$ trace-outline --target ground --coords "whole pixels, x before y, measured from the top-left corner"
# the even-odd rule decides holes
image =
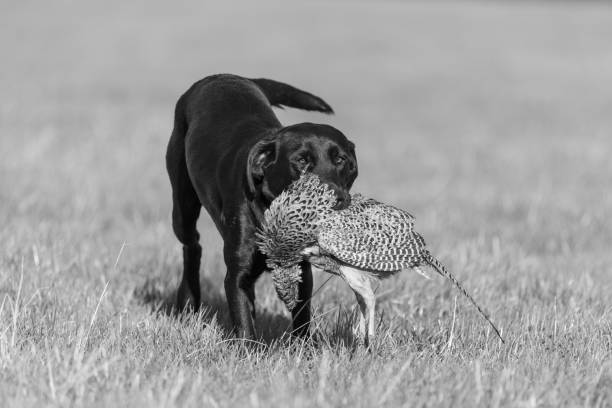
[[[6,2],[0,5],[0,49],[2,53],[0,120],[0,406],[230,407],[235,406],[442,406],[451,407],[612,406],[612,253],[612,160],[612,14],[608,4],[579,2],[495,2],[259,3],[219,8],[188,2]],[[202,283],[205,306],[203,314],[175,316],[168,312],[180,276],[182,251],[170,228],[170,192],[163,159],[176,99],[193,81],[217,71],[282,80],[324,97],[338,113],[330,117],[291,110],[277,111],[282,122],[313,121],[334,124],[355,142],[361,171],[354,190],[409,210],[432,250],[491,313],[508,341],[502,345],[470,304],[446,281],[405,272],[378,286],[378,337],[371,353],[357,347],[350,333],[356,318],[355,298],[340,280],[316,275],[314,304],[315,343],[292,342],[285,333],[291,324],[266,275],[257,285],[258,343],[245,343],[231,338],[223,288],[224,269],[217,232],[205,215],[199,223],[204,249]]]

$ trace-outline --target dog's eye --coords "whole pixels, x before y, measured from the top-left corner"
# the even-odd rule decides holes
[[[342,165],[346,160],[346,158],[342,156],[337,156],[334,160],[334,164],[337,166]]]
[[[308,162],[307,158],[302,156],[297,159],[297,162],[302,165],[304,165],[308,164]]]

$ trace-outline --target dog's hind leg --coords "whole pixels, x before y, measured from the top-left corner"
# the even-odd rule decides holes
[[[177,305],[180,311],[189,306],[196,312],[199,308],[201,300],[199,276],[200,263],[202,254],[202,249],[199,243],[199,235],[196,226],[201,209],[201,204],[192,184],[187,171],[185,155],[185,125],[178,119],[179,108],[178,104],[174,129],[168,145],[166,157],[166,164],[171,183],[173,203],[172,218],[173,229],[178,239],[183,245],[183,276],[177,294]]]

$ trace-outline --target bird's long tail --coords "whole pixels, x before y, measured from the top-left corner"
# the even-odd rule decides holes
[[[427,251],[423,252],[423,259],[433,268],[441,275],[446,277],[465,295],[476,308],[484,318],[491,326],[497,335],[504,344],[506,342],[501,335],[499,330],[489,317],[487,313],[481,308],[467,291],[451,273],[434,257]]]

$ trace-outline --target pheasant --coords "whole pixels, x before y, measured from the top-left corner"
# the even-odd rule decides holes
[[[341,276],[354,292],[361,312],[356,334],[367,344],[371,342],[375,333],[375,297],[371,283],[372,279],[383,279],[405,269],[413,269],[423,274],[419,266],[430,266],[441,275],[447,277],[473,304],[503,342],[501,334],[489,317],[457,280],[427,249],[423,237],[414,230],[414,217],[405,211],[358,194],[352,194],[350,206],[342,210],[333,210],[336,200],[335,193],[314,174],[304,173],[274,200],[264,214],[264,222],[257,234],[257,244],[260,251],[267,256],[267,266],[272,270],[272,278],[278,295],[291,311],[298,302],[298,285],[301,279],[300,261],[306,260],[319,269]]]

